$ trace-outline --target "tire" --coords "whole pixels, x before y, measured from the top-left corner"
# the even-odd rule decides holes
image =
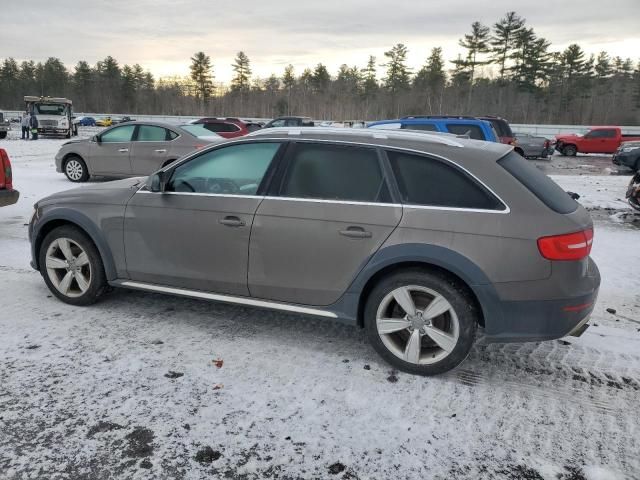
[[[565,145],[562,150],[562,154],[566,156],[576,156],[577,152],[577,148],[573,145]]]
[[[389,275],[381,280],[372,290],[365,305],[364,318],[366,333],[371,344],[381,357],[397,369],[409,373],[421,375],[437,375],[455,368],[467,357],[474,341],[479,318],[476,305],[467,290],[444,274],[420,269],[411,269]],[[407,305],[403,292],[408,292],[412,303],[416,310],[416,316],[408,319],[408,314],[395,298],[399,298]],[[428,319],[424,315],[430,308],[434,316]],[[391,332],[381,333],[379,329],[386,326]],[[377,318],[386,318],[388,322],[379,322]],[[417,341],[418,349],[414,348]]]
[[[63,170],[66,176],[70,181],[75,183],[82,182],[86,182],[90,176],[86,164],[82,158],[76,155],[71,155],[66,158],[63,164]]]
[[[45,236],[38,253],[38,261],[41,274],[50,291],[60,300],[71,305],[84,306],[95,303],[108,288],[104,267],[100,254],[91,239],[79,229],[73,226],[67,225],[54,229]]]
[[[4,131],[3,131],[1,132],[0,133],[0,139],[3,139],[7,137],[8,132]]]

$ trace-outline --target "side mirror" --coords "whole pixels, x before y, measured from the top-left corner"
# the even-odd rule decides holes
[[[91,137],[91,141],[96,143],[99,144],[101,143],[100,137],[99,135],[95,135]]]
[[[153,174],[149,177],[147,181],[147,185],[148,189],[152,192],[164,192],[166,186],[167,174],[165,171],[160,171]]]

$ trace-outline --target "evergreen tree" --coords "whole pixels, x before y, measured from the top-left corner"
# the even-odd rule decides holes
[[[406,60],[408,49],[404,44],[399,43],[383,54],[388,58],[388,62],[381,66],[387,67],[386,76],[383,80],[385,88],[394,96],[399,92],[408,89],[410,84],[410,68],[406,65]]]
[[[523,28],[525,24],[525,20],[513,11],[510,11],[493,26],[493,35],[490,40],[492,57],[492,61],[499,66],[499,70],[500,80],[504,80],[506,69],[506,64],[515,45],[515,41],[518,34]]]
[[[213,94],[214,89],[213,84],[213,75],[212,71],[213,67],[210,60],[210,57],[203,52],[196,52],[192,58],[191,56],[190,76],[196,86],[196,96],[201,99],[203,109],[206,102]]]
[[[246,90],[249,88],[251,72],[250,61],[247,55],[243,51],[239,51],[232,65],[232,70],[236,73],[232,80],[231,85],[233,90],[240,91]]]
[[[314,70],[312,74],[311,81],[313,87],[316,92],[323,93],[326,91],[331,80],[331,77],[325,65],[318,63]]]
[[[362,75],[362,81],[363,95],[367,98],[371,98],[377,93],[379,86],[377,79],[376,60],[376,56],[369,56],[368,62],[366,67],[361,71]]]
[[[611,59],[606,51],[602,51],[598,54],[594,68],[597,78],[601,80],[609,77],[613,72],[612,64],[611,63]]]
[[[284,86],[287,92],[286,108],[281,111],[286,111],[287,115],[291,115],[291,103],[292,91],[295,86],[296,82],[293,65],[289,64],[285,69],[284,74],[282,80]],[[282,109],[283,105],[280,104],[279,108]]]

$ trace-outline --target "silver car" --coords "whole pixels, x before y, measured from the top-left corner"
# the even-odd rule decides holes
[[[37,202],[29,229],[33,264],[55,296],[70,305],[88,305],[98,300],[109,285],[319,316],[362,326],[374,348],[395,367],[418,374],[437,374],[453,368],[465,359],[481,326],[488,341],[536,341],[583,333],[596,299],[601,276],[589,255],[593,238],[592,222],[588,212],[541,172],[506,145],[455,138],[448,135],[356,129],[270,128],[196,152],[146,178],[131,178],[58,193]]]
[[[113,126],[90,138],[69,141],[62,145],[55,158],[57,172],[64,173],[71,182],[85,182],[93,175],[116,177],[124,177],[148,175],[183,156],[212,143],[219,143],[225,139],[199,125],[174,125],[156,122],[137,121]]]
[[[515,151],[526,158],[546,158],[552,155],[554,150],[550,140],[544,137],[525,133],[521,134],[516,134],[516,144]]]

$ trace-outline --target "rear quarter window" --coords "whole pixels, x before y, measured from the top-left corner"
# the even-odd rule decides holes
[[[447,130],[451,133],[459,135],[468,135],[471,139],[482,140],[486,140],[484,133],[481,128],[477,125],[471,124],[446,124]]]
[[[530,163],[517,153],[512,152],[497,161],[497,163],[506,170],[548,207],[557,213],[566,214],[574,212],[578,208],[579,204],[574,200],[561,188],[535,166]]]
[[[446,162],[421,155],[398,151],[386,151],[399,187],[403,203],[416,205],[483,210],[505,210],[506,206],[481,184],[464,171]]]

